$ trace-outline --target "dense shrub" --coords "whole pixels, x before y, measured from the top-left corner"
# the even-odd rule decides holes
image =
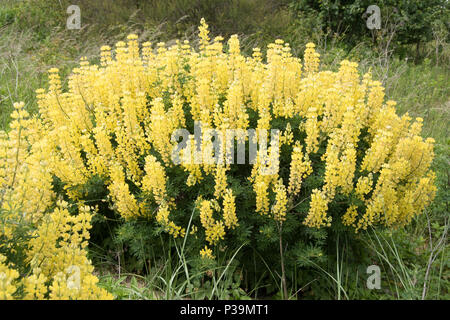
[[[238,36],[231,36],[225,49],[220,36],[210,40],[207,24],[201,21],[198,51],[187,40],[168,47],[159,42],[154,50],[148,41],[140,49],[136,35],[130,35],[127,42],[118,42],[114,53],[109,46],[102,47],[101,65],[92,65],[84,59],[74,71],[64,89],[55,67],[49,71],[50,88],[37,90],[40,118],[30,120],[28,147],[18,144],[28,161],[14,159],[19,139],[11,134],[2,138],[3,145],[9,146],[1,166],[9,201],[1,203],[7,209],[24,199],[27,206],[33,206],[38,197],[23,189],[16,190],[8,177],[15,167],[32,168],[46,177],[33,179],[38,195],[43,194],[50,202],[52,186],[72,207],[78,207],[81,213],[70,217],[63,202],[49,215],[44,207],[36,219],[45,223],[64,213],[66,224],[63,230],[72,231],[75,245],[65,244],[72,236],[61,234],[61,251],[67,246],[84,248],[89,226],[85,206],[108,201],[111,209],[127,222],[123,226],[146,226],[148,243],[156,248],[160,238],[189,238],[186,243],[190,254],[211,260],[225,251],[233,251],[247,243],[238,256],[246,273],[260,276],[264,271],[252,265],[255,251],[269,265],[282,265],[282,274],[292,272],[300,258],[321,256],[329,231],[353,233],[377,225],[396,227],[405,225],[434,198],[434,174],[430,169],[433,153],[433,139],[423,139],[420,135],[423,120],[397,115],[394,101],[384,101],[384,90],[380,82],[372,80],[370,73],[359,76],[356,62],[342,61],[338,72],[320,71],[319,55],[311,42],[307,46],[303,61],[291,55],[289,45],[280,39],[269,45],[266,58],[256,47],[251,57],[241,56]],[[248,152],[250,138],[262,143],[262,130],[279,129],[281,134],[273,133],[267,150],[260,148],[255,163],[246,158],[245,164],[231,164],[226,161],[226,141],[216,137],[221,142],[219,151],[213,149],[208,127],[223,133],[228,129],[242,129],[242,133],[232,138],[232,146],[244,142]],[[202,122],[202,137],[200,145],[190,136],[182,153],[184,158],[191,152],[198,161],[174,163],[172,156],[178,142],[171,134],[183,127],[193,134],[195,122]],[[16,125],[13,130],[18,136],[27,125]],[[249,137],[244,130],[256,128],[257,136]],[[106,194],[107,199],[96,199],[93,194]],[[22,118],[24,112],[19,105],[16,117]],[[30,239],[30,255],[37,254]],[[214,155],[220,162],[207,162]]]
[[[306,12],[319,16],[321,26],[326,33],[327,29],[333,33],[341,34],[345,33],[347,42],[354,44],[359,42],[366,37],[372,37],[371,31],[366,26],[366,21],[369,15],[365,12],[370,5],[377,5],[380,9],[383,29],[391,28],[394,24],[398,26],[392,32],[399,35],[394,39],[400,43],[409,44],[416,44],[426,42],[431,40],[433,36],[432,24],[440,20],[445,24],[448,30],[448,2],[440,0],[430,0],[425,2],[418,0],[400,1],[384,0],[375,2],[368,0],[351,1],[347,0],[329,1],[293,0],[290,5],[293,10],[299,13]]]

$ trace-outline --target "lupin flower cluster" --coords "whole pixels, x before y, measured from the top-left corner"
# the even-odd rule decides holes
[[[42,135],[42,122],[34,118],[30,118],[22,103],[15,103],[9,133],[0,131],[0,299],[111,299],[112,295],[97,286],[98,279],[93,273],[93,267],[87,257],[86,249],[90,235],[92,208],[79,203],[77,215],[70,215],[67,202],[59,200],[52,187],[52,175],[51,171],[52,153],[46,136]]]
[[[285,123],[279,135],[280,148],[289,150],[289,173],[282,175],[275,145],[269,145],[265,156],[261,149],[247,176],[234,177],[251,184],[253,190],[254,212],[282,224],[298,202],[307,201],[310,209],[298,216],[306,226],[318,228],[331,225],[333,218],[328,209],[338,194],[347,198],[348,208],[339,214],[342,223],[358,230],[377,224],[393,227],[405,225],[431,202],[435,194],[434,175],[430,168],[433,157],[433,139],[420,137],[422,120],[396,114],[395,101],[385,101],[383,86],[368,73],[360,76],[355,62],[342,61],[338,71],[321,70],[320,57],[312,43],[308,43],[303,60],[293,56],[289,44],[279,39],[268,46],[266,56],[256,47],[248,58],[241,53],[238,36],[232,36],[225,45],[221,36],[210,39],[207,23],[201,20],[198,48],[187,41],[178,41],[173,45],[144,43],[140,46],[136,35],[117,43],[115,50],[107,46],[101,47],[101,65],[91,64],[84,58],[68,80],[68,90],[63,90],[56,68],[49,71],[49,90],[37,90],[40,118],[32,123],[39,134],[32,147],[42,149],[29,164],[40,174],[39,155],[46,155],[48,170],[62,181],[67,195],[74,201],[82,201],[83,195],[76,186],[85,185],[94,175],[103,177],[115,210],[125,219],[153,219],[175,238],[185,236],[187,227],[175,213],[181,210],[190,216],[189,210],[177,207],[178,201],[168,192],[174,178],[167,173],[178,165],[187,174],[184,182],[189,189],[201,186],[211,177],[214,181],[214,194],[199,194],[193,201],[199,213],[192,227],[203,231],[205,246],[201,251],[201,256],[213,258],[212,248],[225,238],[230,230],[238,227],[242,214],[230,180],[232,166],[240,166],[220,161],[214,163],[203,161],[175,164],[170,156],[177,143],[172,138],[172,132],[194,121],[201,122],[203,128],[225,133],[227,129],[239,129],[245,133],[247,129],[270,130],[279,120]],[[314,175],[319,175],[323,185],[311,191],[304,187],[304,181]],[[206,135],[201,143],[203,160],[211,156],[210,140]],[[249,137],[242,133],[234,139],[247,142]],[[49,180],[36,179],[35,184],[50,184]],[[34,196],[27,205],[40,205]],[[276,168],[269,173],[262,174],[267,166]],[[20,189],[14,197],[29,193]],[[195,145],[194,137],[190,136],[188,144]],[[44,192],[43,196],[46,200],[50,195]]]

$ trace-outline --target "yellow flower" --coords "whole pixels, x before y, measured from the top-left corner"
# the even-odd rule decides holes
[[[215,187],[214,196],[218,199],[222,197],[227,187],[226,171],[227,171],[225,166],[219,165],[216,167],[215,176]]]
[[[329,201],[323,191],[319,191],[318,189],[314,189],[311,196],[310,207],[308,214],[304,222],[304,224],[310,227],[320,228],[322,226],[330,226],[332,217],[327,217],[327,213],[328,205]]]
[[[212,253],[212,250],[206,246],[202,249],[201,248],[200,254],[202,257],[203,258],[213,259],[215,258]]]
[[[312,173],[311,161],[309,160],[308,156],[304,155],[301,150],[301,146],[298,144],[296,144],[293,149],[291,162],[290,167],[290,173],[289,182],[288,193],[293,196],[297,195],[300,191],[303,179],[307,177],[308,175]]]
[[[146,174],[142,181],[142,190],[149,192],[153,195],[157,204],[162,204],[162,203],[166,197],[166,180],[167,180],[164,168],[157,160],[154,156],[150,155],[145,158],[145,170]]]
[[[304,58],[304,64],[305,72],[308,73],[312,73],[317,72],[319,64],[319,60],[320,54],[315,51],[315,45],[312,43],[308,43],[307,45],[306,43],[306,48]]]
[[[343,224],[348,226],[350,225],[354,225],[355,223],[356,218],[358,214],[356,209],[358,208],[354,205],[351,205],[347,210],[343,216],[342,218]]]
[[[272,209],[272,214],[274,215],[274,219],[278,221],[283,221],[287,218],[285,218],[287,209],[287,203],[288,199],[287,198],[286,189],[283,183],[282,179],[281,178],[277,184],[276,183],[275,190],[275,203]]]
[[[235,198],[231,189],[227,189],[225,192],[224,196],[223,205],[223,214],[225,226],[228,228],[233,228],[238,225],[237,220],[235,202]]]

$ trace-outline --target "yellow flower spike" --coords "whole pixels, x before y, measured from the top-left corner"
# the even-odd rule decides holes
[[[214,196],[218,199],[222,197],[227,187],[226,171],[227,171],[226,167],[222,165],[218,165],[216,168],[215,175],[214,173],[215,179],[215,189]]]
[[[303,179],[307,177],[308,175],[312,173],[311,161],[309,159],[306,155],[303,155],[300,144],[296,144],[293,149],[292,158],[290,166],[290,173],[288,191],[289,195],[297,195],[300,191]]]
[[[327,212],[329,200],[328,199],[324,192],[317,189],[314,189],[311,196],[310,207],[308,214],[304,222],[305,225],[312,227],[319,228],[323,226],[328,226],[331,222],[331,217],[327,217]]]
[[[159,161],[154,157],[154,156],[150,155],[145,158],[145,170],[146,174],[143,178],[142,183],[142,190],[149,192],[153,195],[155,199],[157,204],[162,204],[166,196],[166,186],[167,180],[165,170]]]
[[[285,218],[287,210],[287,204],[288,200],[287,198],[286,189],[283,183],[282,179],[280,179],[275,187],[275,204],[273,205],[272,212],[274,219],[281,222],[285,220],[287,218]]]
[[[315,44],[311,43],[306,44],[306,49],[304,55],[304,69],[305,73],[310,74],[312,74],[318,71],[319,63],[320,62],[319,57],[320,56],[315,50]]]
[[[347,210],[343,216],[342,219],[343,224],[348,226],[353,225],[355,225],[356,218],[358,214],[357,209],[356,211],[357,207],[355,205],[351,205]]]
[[[199,30],[199,36],[201,45],[201,49],[205,49],[208,44],[210,39],[208,35],[209,35],[208,24],[207,26],[206,22],[204,18],[201,18],[200,25],[198,28]]]
[[[227,189],[224,196],[223,205],[223,214],[225,226],[228,228],[234,229],[238,225],[236,213],[235,198],[231,189]]]

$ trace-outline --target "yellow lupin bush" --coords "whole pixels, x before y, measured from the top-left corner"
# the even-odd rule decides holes
[[[18,135],[29,135],[34,149],[26,161],[19,161],[36,175],[34,182],[43,200],[30,199],[23,204],[35,220],[40,218],[48,206],[40,207],[51,200],[50,176],[54,175],[60,179],[71,201],[82,202],[83,195],[77,189],[97,174],[103,177],[115,209],[124,219],[146,218],[158,221],[175,237],[185,235],[184,225],[180,225],[178,202],[169,195],[175,167],[181,167],[187,175],[184,188],[202,187],[212,179],[214,187],[207,186],[201,189],[213,193],[197,195],[197,207],[206,242],[211,246],[226,238],[226,228],[236,227],[244,213],[236,204],[237,193],[228,178],[237,173],[230,169],[233,164],[224,164],[224,154],[219,155],[220,163],[201,161],[211,150],[211,139],[202,139],[199,154],[192,132],[180,157],[194,161],[177,164],[170,159],[177,142],[171,138],[174,130],[190,126],[193,121],[202,122],[202,128],[226,132],[227,128],[237,130],[233,142],[250,140],[245,131],[255,122],[257,131],[262,129],[271,130],[277,121],[288,122],[278,137],[282,150],[288,150],[288,174],[280,169],[279,149],[271,142],[266,152],[259,150],[245,183],[249,181],[253,190],[253,212],[278,221],[286,221],[296,199],[308,200],[309,208],[303,221],[305,225],[318,228],[331,225],[332,218],[328,209],[338,193],[348,198],[348,210],[338,213],[343,222],[359,230],[378,223],[393,227],[405,225],[432,200],[436,190],[430,165],[433,158],[433,140],[420,137],[422,119],[413,120],[407,115],[397,116],[394,101],[384,102],[384,90],[380,82],[372,80],[370,72],[360,77],[356,62],[342,61],[338,72],[320,70],[320,56],[311,42],[307,46],[303,60],[292,56],[289,45],[278,39],[268,46],[265,61],[259,48],[255,48],[251,57],[241,55],[238,36],[231,36],[225,49],[220,36],[210,40],[207,23],[202,19],[199,29],[200,45],[198,51],[186,41],[172,45],[144,43],[140,49],[137,35],[130,35],[126,42],[118,42],[115,49],[101,47],[101,65],[92,65],[84,58],[69,78],[67,90],[63,92],[57,69],[50,69],[50,88],[37,90],[40,119],[29,120],[26,130],[18,131],[24,111],[20,107],[14,115],[18,120],[12,123],[15,133],[1,134],[0,183],[16,185],[8,160],[26,153],[24,147],[18,143]],[[62,268],[51,290],[52,297],[68,296],[63,281],[65,272]],[[24,184],[1,195],[18,203],[14,198],[31,193]],[[312,189],[303,181],[313,176],[323,184]],[[212,250],[206,247],[201,251],[201,256],[212,257]],[[8,235],[12,233],[11,226],[2,226],[2,233]],[[45,172],[41,174],[39,161],[46,162]],[[59,207],[52,215],[58,216],[65,210]],[[264,138],[259,134],[253,138],[260,142]],[[37,273],[31,283],[37,283],[39,278]]]

